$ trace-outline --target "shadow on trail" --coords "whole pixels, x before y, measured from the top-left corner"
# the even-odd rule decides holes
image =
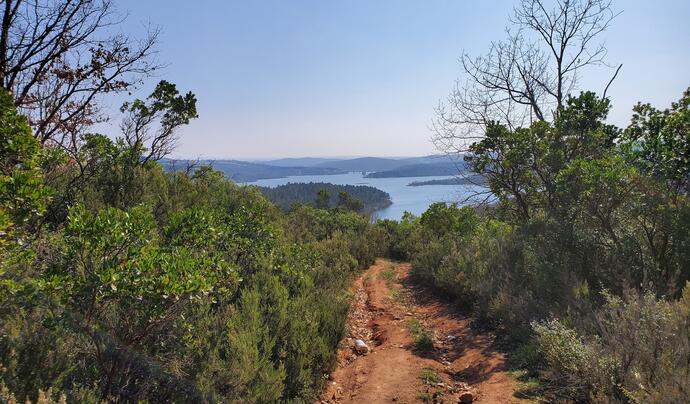
[[[410,348],[415,355],[441,362],[446,361],[452,363],[460,359],[468,364],[462,369],[447,370],[452,380],[466,382],[472,384],[488,380],[493,373],[507,370],[507,366],[501,357],[501,351],[497,347],[492,335],[483,330],[477,329],[473,319],[464,312],[456,303],[425,286],[409,274],[400,279],[401,285],[407,290],[410,301],[423,316],[427,324],[435,324],[435,328],[443,326],[442,334],[437,330],[433,330],[440,344],[434,344],[434,349],[418,349],[413,344]]]

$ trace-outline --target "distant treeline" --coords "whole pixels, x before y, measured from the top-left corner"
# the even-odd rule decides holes
[[[319,191],[325,190],[328,196],[328,206],[333,207],[337,206],[339,202],[339,194],[343,192],[358,200],[363,204],[362,211],[369,213],[389,206],[391,202],[389,194],[374,187],[361,185],[339,185],[328,183],[291,183],[273,188],[263,187],[259,188],[265,196],[284,210],[288,210],[295,204],[302,204],[315,205]]]
[[[413,186],[444,185],[484,185],[486,182],[486,177],[479,175],[471,175],[469,176],[463,176],[440,179],[421,181],[414,181],[409,183],[408,186]]]

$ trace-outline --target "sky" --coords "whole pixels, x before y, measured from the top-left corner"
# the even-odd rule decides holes
[[[180,139],[175,158],[226,158],[249,159],[316,156],[416,156],[437,153],[430,140],[434,107],[448,95],[461,73],[458,59],[463,51],[476,56],[486,52],[491,41],[504,38],[504,29],[516,0],[196,0],[117,0],[118,9],[129,14],[124,29],[136,35],[149,23],[161,27],[158,59],[167,65],[158,77],[149,79],[133,96],[144,98],[161,78],[176,83],[179,89],[196,93],[200,117],[179,132]],[[608,48],[608,62],[624,66],[609,92],[613,105],[609,121],[626,126],[634,103],[642,101],[667,108],[690,84],[690,0],[617,0],[613,9],[622,12],[602,38]],[[601,92],[613,71],[609,70],[588,71],[582,80],[582,88]]]

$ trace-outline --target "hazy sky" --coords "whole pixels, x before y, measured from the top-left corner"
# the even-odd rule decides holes
[[[180,132],[181,138],[176,157],[246,158],[365,155],[388,156],[421,155],[435,152],[430,142],[429,125],[433,117],[433,107],[448,94],[460,73],[458,58],[463,49],[474,55],[486,52],[490,41],[504,38],[503,29],[515,1],[501,0],[271,0],[207,0],[189,1],[167,0],[118,0],[118,8],[129,13],[127,29],[136,32],[148,21],[162,28],[159,59],[169,64],[161,76],[197,94],[200,118]],[[605,36],[611,64],[623,63],[623,69],[610,91],[614,107],[610,121],[623,126],[629,119],[631,106],[640,99],[664,107],[677,98],[690,83],[690,0],[617,0],[614,5],[621,13]],[[583,80],[583,87],[601,92],[606,83],[605,72],[593,72]],[[152,89],[157,80],[153,79],[137,95],[143,97]]]

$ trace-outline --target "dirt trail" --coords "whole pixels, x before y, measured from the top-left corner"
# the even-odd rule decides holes
[[[514,397],[516,382],[506,374],[503,356],[491,348],[493,341],[490,335],[480,334],[471,329],[470,320],[459,313],[452,305],[441,301],[409,280],[410,264],[393,264],[384,260],[378,260],[353,285],[354,301],[348,321],[347,337],[342,341],[338,356],[338,364],[329,381],[321,401],[328,403],[398,403],[429,402],[457,403],[463,394],[470,393],[475,403],[516,403],[521,401]],[[357,355],[353,348],[355,339],[363,339],[372,351],[366,355]],[[425,342],[428,348],[419,349]],[[432,337],[425,341],[423,335]]]

